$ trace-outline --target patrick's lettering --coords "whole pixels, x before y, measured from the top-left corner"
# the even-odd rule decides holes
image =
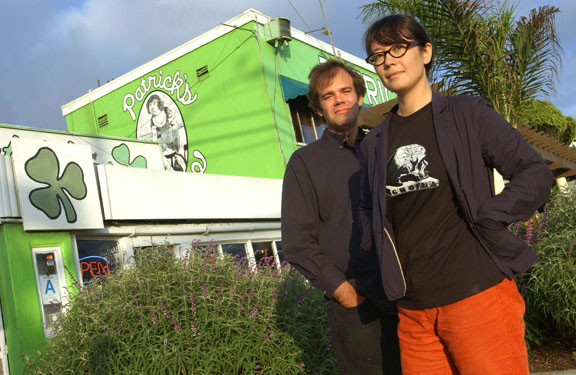
[[[133,120],[136,120],[136,115],[133,109],[134,105],[138,102],[142,102],[145,98],[147,93],[151,90],[158,89],[163,89],[170,93],[170,95],[175,96],[179,102],[185,105],[188,105],[196,101],[198,94],[196,93],[192,94],[189,84],[187,82],[188,77],[186,73],[181,76],[180,71],[176,71],[173,76],[169,75],[164,76],[161,69],[157,75],[150,75],[146,78],[142,78],[140,84],[133,93],[129,93],[124,96],[123,103],[123,112],[129,112]]]

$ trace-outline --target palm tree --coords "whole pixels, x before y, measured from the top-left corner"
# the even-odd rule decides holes
[[[544,6],[532,10],[528,17],[515,18],[516,5],[512,6],[506,0],[502,3],[489,0],[379,0],[360,8],[365,23],[387,14],[409,14],[415,17],[427,30],[434,46],[434,68],[431,79],[443,89],[453,94],[473,94],[481,96],[491,101],[495,109],[509,121],[515,123],[516,111],[525,100],[541,96],[548,96],[555,91],[553,81],[558,78],[557,70],[561,63],[562,49],[555,28],[555,15],[561,10],[552,6]]]

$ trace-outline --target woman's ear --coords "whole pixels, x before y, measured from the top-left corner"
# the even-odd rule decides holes
[[[433,47],[431,43],[427,42],[421,49],[421,54],[423,58],[424,62],[425,65],[431,62],[433,51]]]

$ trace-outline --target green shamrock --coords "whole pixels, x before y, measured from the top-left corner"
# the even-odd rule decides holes
[[[123,143],[118,146],[114,147],[112,151],[112,156],[116,162],[122,165],[127,166],[139,168],[147,168],[147,162],[145,158],[140,155],[135,158],[131,163],[130,160],[130,150],[126,144]]]
[[[49,148],[43,147],[38,150],[35,156],[26,161],[25,166],[25,170],[28,176],[36,182],[48,185],[34,190],[29,193],[29,199],[33,206],[45,213],[51,219],[55,219],[59,217],[61,213],[61,206],[63,206],[68,223],[74,223],[77,219],[77,214],[70,200],[69,196],[77,200],[81,200],[85,198],[87,194],[87,187],[84,181],[84,175],[80,166],[76,162],[71,162],[67,164],[61,176],[60,173],[60,166],[56,154]]]
[[[6,156],[10,156],[12,153],[12,149],[11,140],[7,146],[2,148],[2,150]],[[17,135],[13,135],[12,138],[19,138],[19,136]]]

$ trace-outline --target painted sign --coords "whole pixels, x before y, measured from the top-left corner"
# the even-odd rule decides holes
[[[137,102],[142,102],[138,116],[136,128],[136,139],[157,141],[161,144],[165,170],[179,171],[183,172],[187,170],[188,160],[188,138],[184,118],[177,102],[185,106],[192,104],[198,99],[198,93],[193,94],[187,81],[189,75],[178,70],[172,75],[164,73],[162,69],[155,74],[151,74],[141,79],[139,84],[133,92],[126,93],[123,98],[123,111],[129,114],[132,120],[136,121],[136,115],[134,107]],[[198,159],[190,167],[190,171],[194,173],[203,173],[206,169],[206,159],[200,151],[194,149],[193,156]]]
[[[205,174],[171,173],[139,169],[128,170],[115,166],[97,166],[101,189],[109,192],[102,200],[105,220],[148,220],[152,218],[157,220],[178,219],[275,219],[280,218],[280,209],[282,180]],[[134,186],[146,186],[146,189],[135,189]],[[166,197],[166,199],[150,199],[150,197]],[[130,180],[132,184],[126,184],[125,180]]]
[[[41,297],[43,305],[61,304],[62,300],[61,301],[60,286],[57,274],[46,276],[48,275],[38,275],[38,281],[40,285]]]
[[[45,142],[22,139],[14,139],[13,144],[15,150],[12,157],[21,214],[25,230],[89,229],[103,228],[102,213],[90,147],[86,145],[64,144],[57,144],[51,145]]]
[[[103,275],[110,273],[110,262],[105,257],[99,256],[89,256],[79,259],[83,282],[85,284],[89,284],[92,280],[99,279]]]
[[[13,151],[13,141],[19,139],[27,139],[40,141],[44,141],[51,145],[58,144],[71,144],[86,145],[90,147],[90,153],[93,163],[102,164],[125,165],[123,166],[160,170],[164,170],[163,159],[157,144],[141,142],[127,139],[118,139],[102,137],[84,136],[68,133],[50,132],[7,126],[0,126],[0,155],[11,156]]]
[[[309,71],[323,58],[330,58],[332,49],[328,44],[292,28],[293,37],[288,46],[279,50],[269,43],[261,44],[259,40],[266,37],[270,18],[251,9],[242,15],[227,22],[225,27],[220,26],[121,76],[62,107],[70,130],[158,141],[162,144],[165,169],[203,174],[226,175],[282,179],[289,156],[299,147],[294,138],[297,121],[283,97],[282,76],[307,86]],[[364,103],[368,106],[380,104],[394,97],[385,88],[372,67],[359,57],[338,50],[339,55],[361,73],[367,88]],[[111,122],[102,128],[96,120],[106,115]],[[236,24],[239,28],[229,27]]]
[[[152,91],[146,98],[140,111],[137,126],[137,139],[160,141],[166,170],[185,171],[187,166],[188,156],[188,144],[185,125],[181,112],[176,104],[169,95],[161,91]]]

